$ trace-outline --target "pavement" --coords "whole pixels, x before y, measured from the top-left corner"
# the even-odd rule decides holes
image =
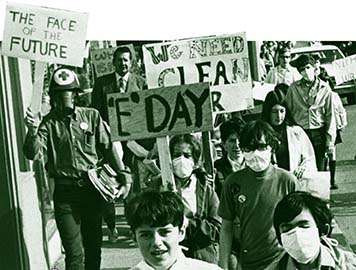
[[[348,126],[342,133],[344,143],[337,145],[337,162],[336,179],[339,189],[331,191],[330,205],[336,221],[333,225],[334,228],[332,237],[338,240],[339,244],[345,249],[356,252],[356,161],[354,158],[356,151],[355,132],[356,134],[356,105],[345,107],[348,114]],[[120,237],[117,243],[113,244],[108,242],[108,229],[103,222],[103,230],[104,236],[103,241],[101,270],[126,270],[138,263],[141,259],[140,253],[135,243],[131,238],[129,234],[129,228],[125,221],[123,213],[123,204],[116,204],[116,222]],[[64,262],[63,257],[56,263],[56,270],[64,270]]]

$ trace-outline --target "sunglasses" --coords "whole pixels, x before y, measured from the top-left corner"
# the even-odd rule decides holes
[[[257,150],[262,151],[267,150],[267,149],[269,145],[267,144],[252,144],[252,145],[245,147],[241,147],[241,148],[243,152],[249,152]]]

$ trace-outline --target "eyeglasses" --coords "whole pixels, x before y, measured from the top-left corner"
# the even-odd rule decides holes
[[[241,147],[242,151],[245,152],[249,152],[257,150],[262,151],[267,150],[267,149],[269,145],[267,144],[255,144],[245,147]]]

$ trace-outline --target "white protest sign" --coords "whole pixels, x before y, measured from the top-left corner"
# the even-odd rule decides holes
[[[88,13],[82,13],[42,7],[20,4],[8,3],[6,9],[4,32],[2,47],[2,52],[4,55],[46,62],[76,66],[81,67],[83,64],[83,59],[85,52],[85,45],[88,17]]]
[[[107,100],[109,117],[109,121],[111,129],[111,138],[113,141],[122,140],[133,140],[145,138],[155,138],[164,136],[211,130],[213,126],[209,83],[199,83],[195,84],[169,87],[124,93],[115,93],[107,95]]]
[[[235,35],[210,37],[184,40],[161,43],[147,44],[143,46],[143,53],[148,87],[153,88],[202,82],[209,82],[211,92],[213,107],[213,111],[218,113],[236,111],[253,107],[252,90],[247,44],[245,33],[240,33]]]
[[[113,64],[113,55],[115,51],[118,47],[110,47],[112,48],[107,48],[91,50],[90,52],[91,56],[91,60],[95,68],[96,77],[99,77],[104,75],[109,74],[115,71],[115,68]],[[132,64],[134,68],[136,64],[136,59],[135,52],[133,44],[127,44],[129,45],[119,46],[120,47],[128,47],[130,50],[133,63]]]
[[[274,84],[266,83],[262,83],[258,81],[254,81],[253,83],[254,85],[252,90],[253,92],[253,98],[256,100],[264,101],[266,97],[269,92],[273,91],[276,85]]]
[[[356,55],[352,55],[345,58],[339,59],[334,61],[332,67],[333,74],[330,74],[335,76],[336,85],[342,84],[342,83],[347,81],[354,80],[356,76]]]

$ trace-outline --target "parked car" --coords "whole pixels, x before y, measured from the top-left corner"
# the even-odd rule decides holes
[[[348,104],[356,104],[356,84],[355,79],[343,83],[338,85],[336,85],[334,76],[335,72],[333,65],[332,66],[333,61],[340,59],[345,58],[345,56],[339,48],[335,46],[331,45],[319,45],[317,46],[304,47],[296,48],[292,49],[291,55],[293,60],[302,54],[317,54],[321,57],[320,61],[321,65],[325,68],[329,75],[333,79],[334,83],[334,90],[338,93],[340,97],[347,97]]]

